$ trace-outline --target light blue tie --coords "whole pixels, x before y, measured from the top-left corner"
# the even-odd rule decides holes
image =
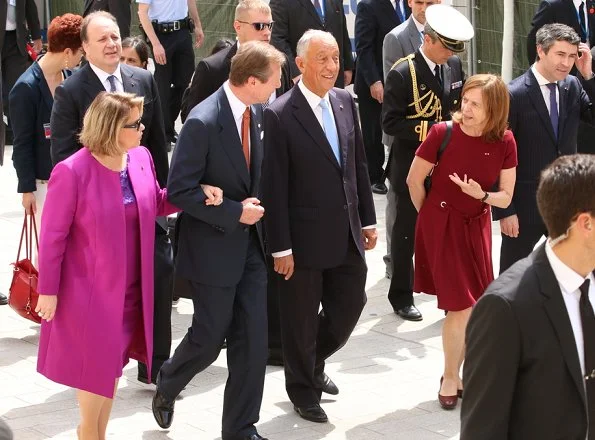
[[[323,128],[327,139],[339,164],[341,164],[340,155],[338,135],[336,127],[327,102],[325,99],[322,99],[319,104],[322,109]]]

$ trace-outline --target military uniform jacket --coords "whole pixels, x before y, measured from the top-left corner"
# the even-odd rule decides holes
[[[391,184],[396,185],[397,192],[407,190],[405,181],[416,151],[432,125],[443,120],[449,120],[451,113],[459,107],[465,77],[460,59],[453,55],[442,67],[443,88],[425,60],[419,49],[414,53],[396,62],[386,78],[382,114],[382,127],[385,133],[394,137],[390,155],[395,158],[392,165],[397,167],[391,173],[393,177]],[[391,157],[389,157],[389,167],[391,163]]]

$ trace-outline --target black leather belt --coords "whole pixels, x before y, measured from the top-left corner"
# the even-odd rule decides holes
[[[155,20],[151,22],[156,33],[172,33],[184,29],[190,29],[190,20],[187,16],[185,19],[168,22],[158,22]]]

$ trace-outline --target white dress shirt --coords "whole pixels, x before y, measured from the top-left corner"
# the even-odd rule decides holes
[[[319,0],[319,2],[321,9],[323,19],[324,19],[326,15],[325,10],[325,0]],[[311,0],[311,3],[314,5],[312,6],[316,6],[315,4],[315,0]]]
[[[429,68],[433,75],[435,75],[435,67],[437,64],[435,63],[427,57],[423,50],[424,49],[420,47],[420,52],[422,56],[425,60]]]
[[[122,77],[120,69],[120,64],[113,73],[109,73],[104,71],[91,63],[89,63],[90,67],[97,76],[104,87],[106,91],[110,92],[111,88],[111,85],[108,79],[109,76],[113,75],[116,79],[116,92],[124,92],[123,83]]]
[[[583,379],[585,375],[584,354],[584,346],[583,331],[579,305],[581,294],[579,288],[586,279],[577,273],[560,260],[554,252],[548,240],[545,247],[546,255],[559,285],[570,321],[574,336]],[[588,277],[590,279],[589,298],[591,304],[595,304],[595,278],[591,272]]]
[[[587,9],[588,9],[587,2],[584,0],[573,0],[573,3],[575,7],[577,15],[577,21],[578,19],[579,10],[581,3],[585,3],[583,9],[583,13],[585,21],[586,27],[586,33],[587,45],[589,41],[589,19]],[[580,26],[580,20],[579,22],[579,28]]]
[[[229,85],[229,79],[223,85],[224,91],[229,102],[232,112],[234,120],[236,126],[240,141],[241,143],[242,137],[242,123],[243,115],[247,107],[232,91]],[[249,150],[251,149],[250,137],[248,138]]]
[[[549,114],[550,112],[550,90],[546,85],[552,82],[549,81],[539,73],[534,64],[530,67],[532,72],[536,78],[538,83]],[[557,86],[556,91],[556,101],[558,108],[558,115],[559,113],[559,101],[560,103],[559,94],[559,89]]]
[[[5,31],[15,31],[17,26],[16,19],[16,0],[8,0],[7,5],[6,18]]]

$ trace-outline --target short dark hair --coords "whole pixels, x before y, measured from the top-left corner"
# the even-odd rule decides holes
[[[122,41],[122,48],[130,48],[134,49],[139,58],[141,62],[146,68],[150,54],[150,49],[148,45],[142,37],[138,36],[129,36]]]
[[[113,21],[116,25],[119,32],[119,27],[116,19],[113,15],[108,12],[104,11],[95,11],[84,17],[82,23],[80,37],[82,42],[87,42],[88,40],[87,30],[89,25],[94,18],[99,17],[104,17],[109,19]]]
[[[271,63],[276,63],[281,66],[285,61],[284,55],[270,44],[260,41],[249,41],[241,45],[237,53],[232,57],[229,79],[230,83],[236,86],[240,86],[246,83],[250,77],[254,77],[263,83],[269,80],[271,73]]]
[[[48,48],[48,52],[57,53],[62,52],[68,48],[75,52],[80,49],[82,45],[81,38],[81,27],[83,19],[84,18],[79,15],[68,13],[61,16],[56,16],[51,22],[47,32]]]
[[[566,233],[571,224],[580,213],[595,213],[595,155],[587,154],[574,154],[560,157],[542,171],[539,185],[537,191],[537,204],[541,215],[549,234],[550,238],[554,239]]]
[[[572,27],[558,23],[551,23],[543,26],[536,32],[536,45],[542,48],[543,51],[547,54],[549,50],[554,44],[555,42],[562,41],[578,46],[581,40],[577,33]],[[535,60],[539,60],[539,55],[537,55]]]

